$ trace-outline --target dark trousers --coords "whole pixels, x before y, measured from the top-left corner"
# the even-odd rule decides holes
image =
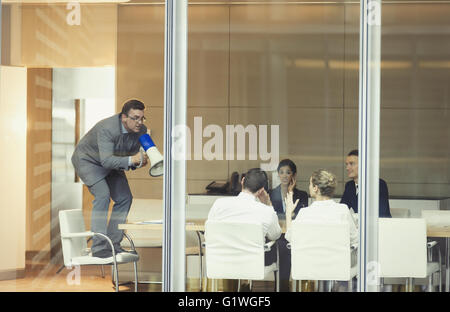
[[[291,268],[291,251],[287,247],[288,242],[285,238],[283,233],[282,236],[277,240],[276,244],[277,248],[272,247],[270,251],[265,253],[265,265],[269,265],[276,262],[277,256],[277,250],[278,248],[279,265],[280,287],[281,292],[289,292],[289,283]]]
[[[118,225],[126,222],[127,217],[132,201],[132,196],[127,179],[123,171],[112,170],[108,176],[88,188],[91,193],[95,198],[93,202],[91,226],[91,231],[104,234],[108,236],[112,240],[115,250],[117,250],[123,237],[123,230],[118,230]],[[102,250],[111,250],[111,247],[105,239],[98,236],[94,236],[91,251],[98,252]],[[108,222],[108,216],[109,204],[111,199],[115,202]]]

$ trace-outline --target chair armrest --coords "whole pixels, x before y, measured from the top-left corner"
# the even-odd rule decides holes
[[[114,256],[115,254],[113,244],[110,238],[104,234],[90,231],[86,231],[86,232],[65,233],[61,233],[61,237],[65,239],[72,238],[89,237],[96,236],[94,235],[100,236],[106,240],[109,244],[113,253]]]
[[[61,233],[61,237],[64,238],[75,238],[86,237],[90,237],[95,235],[95,233],[90,231],[86,231],[86,232],[67,233]]]
[[[123,233],[125,238],[129,241],[130,245],[132,250],[134,251],[136,250],[133,242],[131,238],[128,234],[124,233]]]
[[[272,247],[275,243],[277,241],[271,241],[269,242],[264,244],[264,251],[270,251]]]
[[[431,242],[427,242],[427,248],[432,248],[437,245],[437,242],[435,241],[429,241]]]

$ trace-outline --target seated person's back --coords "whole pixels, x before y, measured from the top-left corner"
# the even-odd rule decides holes
[[[279,238],[281,234],[281,229],[278,222],[278,218],[270,202],[270,198],[264,188],[267,178],[266,173],[257,168],[248,171],[241,182],[243,185],[243,191],[237,196],[221,198],[216,200],[211,208],[207,220],[231,222],[254,223],[258,223],[262,225],[265,236],[270,240],[274,240]],[[258,197],[261,202],[257,202]]]
[[[331,198],[334,193],[336,185],[336,178],[333,174],[322,169],[321,169],[314,172],[310,179],[310,187],[309,185],[310,195],[316,200],[308,207],[300,209],[299,213],[293,222],[304,222],[333,223],[346,223],[349,225],[350,237],[350,245],[357,245],[358,241],[358,234],[356,225],[347,206],[344,204],[335,203]],[[286,222],[287,232],[285,236],[289,242],[291,238],[290,225],[288,214],[291,214],[295,206],[292,200],[292,193],[289,193],[286,205],[287,206],[286,213],[287,211]]]
[[[352,245],[357,244],[358,239],[356,226],[347,206],[344,204],[340,204],[335,202],[331,198],[330,200],[320,201],[315,201],[308,207],[301,209],[297,217],[293,222],[314,222],[326,224],[329,223],[348,223],[350,228],[350,241]]]

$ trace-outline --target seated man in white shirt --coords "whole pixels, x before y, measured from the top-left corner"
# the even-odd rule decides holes
[[[242,186],[242,192],[237,196],[220,198],[215,201],[208,215],[208,220],[218,221],[241,222],[259,222],[262,226],[265,237],[270,240],[275,240],[279,238],[281,234],[281,230],[276,212],[272,206],[269,195],[264,188],[267,183],[267,176],[265,172],[258,168],[248,170],[241,182]],[[266,261],[265,265],[271,265]]]

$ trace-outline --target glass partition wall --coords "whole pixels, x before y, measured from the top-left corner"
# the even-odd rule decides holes
[[[448,266],[448,240],[446,231],[436,232],[433,228],[445,228],[448,224],[450,186],[449,165],[450,147],[449,82],[449,67],[450,47],[448,43],[450,5],[448,1],[435,2],[431,1],[383,1],[382,12],[381,55],[381,85],[380,144],[380,177],[388,185],[391,213],[393,217],[425,218],[429,241],[435,241],[439,244],[430,250],[429,262],[438,262],[439,250],[442,256],[442,275],[445,291],[449,291]],[[416,278],[408,291],[437,291],[439,282],[439,272],[435,272],[431,282],[426,278]],[[392,280],[392,291],[405,289],[405,279]]]
[[[0,261],[0,290],[23,291],[113,291],[110,267],[105,267],[104,275],[98,266],[85,266],[64,268],[58,214],[61,210],[82,209],[87,231],[91,228],[92,195],[82,179],[75,174],[71,159],[76,144],[98,121],[119,113],[127,100],[138,99],[145,104],[146,127],[151,130],[151,135],[160,152],[164,150],[164,48],[165,2],[146,1],[147,5],[142,5],[137,1],[87,1],[73,2],[51,1],[50,2],[14,1],[2,1],[1,35],[1,109],[3,115],[6,135],[2,150],[7,151],[2,158],[7,178],[2,186],[2,195],[6,200],[0,209],[2,216],[2,242],[14,257],[3,255]],[[145,168],[125,172],[134,199],[128,217],[136,221],[163,218],[163,177],[150,177],[148,164]],[[138,266],[140,280],[160,283],[138,285],[140,290],[161,291],[162,245],[162,231],[129,232],[135,240],[141,259]],[[133,279],[133,265],[120,265],[118,282],[122,283]],[[119,286],[121,291],[134,291],[130,285]],[[109,215],[115,202],[111,201]]]
[[[268,189],[280,192],[280,178],[277,171],[278,163],[284,159],[291,159],[297,166],[296,184],[299,190],[309,193],[309,183],[312,173],[322,167],[335,175],[337,184],[332,199],[339,202],[348,179],[345,166],[345,157],[349,151],[358,148],[359,22],[360,6],[358,2],[288,1],[215,1],[207,2],[189,1],[188,100],[187,121],[192,134],[191,159],[187,161],[187,191],[188,195],[187,218],[198,209],[195,203],[207,203],[209,209],[217,196],[204,196],[206,187],[213,181],[225,183],[237,174],[239,178],[251,168],[260,167],[266,171],[269,179]],[[293,290],[294,283],[289,283],[289,251],[283,246],[282,290]],[[318,291],[323,285],[309,281],[304,281],[294,287],[303,291]],[[253,281],[253,289],[273,291],[273,281]],[[218,285],[219,290],[237,290],[236,282],[221,280]],[[336,284],[334,289],[346,289],[346,283]],[[194,257],[188,256],[188,265],[194,266]],[[278,216],[283,223],[285,216],[281,209]],[[193,235],[191,245],[196,245],[194,233],[186,235]],[[310,205],[314,199],[309,198]]]

